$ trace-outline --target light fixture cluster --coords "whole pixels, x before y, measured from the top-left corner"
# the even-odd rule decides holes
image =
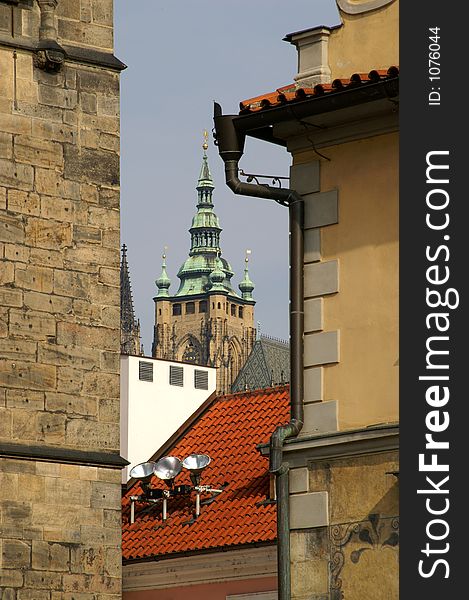
[[[195,491],[195,518],[200,515],[201,493],[209,493],[213,495],[221,493],[223,489],[214,489],[209,485],[201,485],[200,481],[202,472],[209,464],[211,460],[209,456],[205,454],[192,453],[183,460],[173,456],[165,456],[156,462],[152,461],[141,463],[132,468],[129,477],[140,480],[143,494],[130,496],[131,505],[130,524],[135,523],[135,502],[155,503],[162,503],[162,520],[166,521],[168,513],[168,498],[183,495],[187,496]],[[181,472],[184,467],[189,471],[192,485],[175,485],[175,479]],[[166,483],[166,489],[154,488],[149,485],[153,474]]]

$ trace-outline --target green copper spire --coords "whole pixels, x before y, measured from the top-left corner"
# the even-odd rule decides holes
[[[239,287],[242,293],[242,299],[253,301],[252,293],[254,289],[254,284],[249,277],[249,269],[248,267],[250,250],[247,250],[245,260],[244,279],[240,282]]]
[[[181,281],[176,296],[184,296],[202,294],[212,291],[213,285],[211,277],[212,272],[221,270],[224,275],[222,282],[217,282],[217,289],[233,296],[237,296],[230,283],[233,273],[230,265],[225,259],[221,258],[220,235],[222,230],[217,216],[214,212],[212,195],[215,188],[210,170],[206,151],[208,147],[207,140],[208,133],[204,131],[204,138],[202,164],[196,188],[198,194],[197,211],[192,220],[192,225],[190,229],[191,239],[191,245],[188,258],[180,268],[178,276]]]
[[[164,252],[162,256],[163,261],[162,266],[162,272],[159,278],[155,282],[158,289],[157,297],[169,297],[169,289],[171,282],[167,274],[166,269],[166,253]]]

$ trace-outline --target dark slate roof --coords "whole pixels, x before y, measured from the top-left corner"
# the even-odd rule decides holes
[[[239,372],[232,386],[232,393],[247,390],[255,390],[289,382],[290,378],[290,355],[288,342],[262,335],[255,343],[251,352],[246,362]]]

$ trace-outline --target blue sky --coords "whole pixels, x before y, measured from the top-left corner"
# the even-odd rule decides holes
[[[202,157],[203,129],[211,130],[214,99],[222,105],[224,113],[238,113],[238,101],[267,92],[292,82],[297,70],[296,49],[281,39],[288,33],[321,25],[332,25],[339,22],[335,0],[258,0],[229,2],[221,0],[182,0],[162,3],[155,0],[115,0],[115,53],[128,67],[121,75],[121,242],[127,245],[136,315],[140,320],[145,353],[150,354],[154,320],[155,280],[161,272],[161,254],[167,245],[168,274],[172,282],[170,292],[174,294],[178,286],[177,271],[188,254],[190,238],[188,231],[196,202],[196,184]],[[263,333],[288,339],[288,210],[272,202],[233,195],[224,183],[222,163],[210,135],[208,157],[215,184],[214,203],[222,227],[221,242],[223,254],[235,271],[233,282],[236,289],[243,275],[245,249],[251,249],[250,275],[255,284],[256,318]],[[284,149],[265,143],[248,140],[240,167],[247,172],[285,176],[289,174],[290,156]]]

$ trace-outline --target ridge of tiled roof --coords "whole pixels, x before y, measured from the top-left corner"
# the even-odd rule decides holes
[[[192,452],[207,453],[211,458],[211,462],[204,472],[201,483],[224,489],[212,502],[202,506],[200,516],[193,520],[195,498],[169,498],[168,503],[168,520],[163,524],[160,504],[150,505],[136,502],[135,523],[130,524],[130,496],[141,494],[141,488],[138,480],[127,490],[122,499],[123,521],[122,551],[124,561],[169,558],[176,555],[210,551],[254,544],[274,544],[276,537],[276,518],[275,503],[267,502],[270,478],[267,458],[262,456],[255,447],[260,443],[266,443],[277,426],[289,420],[289,386],[285,385],[251,392],[241,392],[216,398],[208,407],[180,436],[165,453],[183,459]],[[190,484],[189,473],[185,469],[176,480],[177,485]],[[164,488],[163,482],[154,476],[150,485],[156,488]]]
[[[240,102],[240,115],[256,112],[279,106],[339,92],[348,89],[371,84],[384,80],[394,78],[399,75],[399,68],[396,66],[392,66],[385,70],[371,70],[368,74],[360,73],[355,73],[351,75],[350,79],[335,79],[330,83],[326,83],[318,84],[313,87],[303,87],[295,83],[279,88],[272,92],[257,96]]]

